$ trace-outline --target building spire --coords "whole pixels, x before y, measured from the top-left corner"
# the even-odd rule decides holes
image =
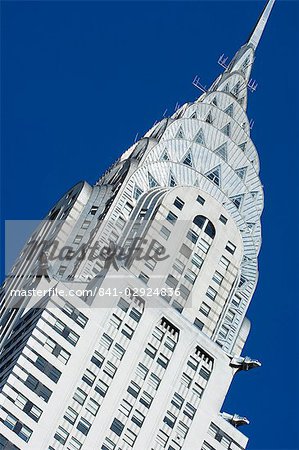
[[[274,4],[275,0],[268,0],[250,36],[248,40],[247,44],[251,44],[254,48],[255,51],[257,47],[262,35]]]

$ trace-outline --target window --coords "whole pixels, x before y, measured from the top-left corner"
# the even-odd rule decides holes
[[[59,442],[64,445],[69,435],[69,434],[63,427],[59,426],[54,436],[54,440],[55,439]]]
[[[220,186],[220,166],[218,166],[206,174],[206,177],[212,181],[215,185]]]
[[[175,424],[176,418],[176,416],[169,411],[167,411],[165,416],[163,420],[163,422],[167,424],[170,428],[173,428]]]
[[[222,282],[224,277],[218,272],[216,271],[213,276],[212,280],[219,285],[221,285]]]
[[[185,204],[185,202],[178,197],[177,196],[174,202],[174,206],[180,210],[182,210]]]
[[[159,357],[157,359],[157,363],[165,369],[167,368],[169,361],[169,359],[167,357],[160,353]]]
[[[137,410],[136,409],[132,417],[131,421],[137,425],[137,426],[141,427],[144,421],[145,417],[143,414],[142,414]]]
[[[33,391],[37,395],[42,398],[47,403],[52,393],[52,391],[46,387],[46,386],[41,383],[34,377],[30,374],[28,374],[27,378],[24,383],[27,387]]]
[[[87,395],[82,389],[78,388],[77,389],[73,397],[73,399],[79,403],[81,405],[83,405],[86,399]]]
[[[124,324],[123,329],[122,328],[121,333],[127,337],[129,339],[131,339],[134,333],[134,331],[131,327],[126,324]]]
[[[117,370],[117,367],[114,365],[113,365],[109,360],[103,370],[103,372],[109,376],[109,377],[113,379],[115,374]]]
[[[140,398],[139,402],[145,406],[145,407],[149,408],[151,405],[153,398],[151,395],[144,391],[143,391]]]
[[[187,403],[183,412],[184,412],[184,414],[192,420],[193,419],[196,412],[196,409],[189,403]]]
[[[90,210],[90,214],[93,215],[95,215],[98,209],[98,206],[92,206]]]
[[[169,237],[171,233],[170,230],[169,230],[164,226],[163,225],[160,231],[160,235],[166,240],[168,240]]]
[[[203,260],[198,254],[194,253],[194,255],[193,255],[191,260],[192,264],[193,264],[198,268],[200,269],[203,263]]]
[[[184,402],[184,401],[183,397],[179,395],[179,394],[175,392],[173,397],[171,401],[171,402],[174,406],[180,410]]]
[[[196,232],[191,229],[187,232],[187,238],[194,244],[196,243],[199,237],[199,236]]]
[[[199,363],[197,359],[195,359],[191,354],[187,362],[187,365],[192,368],[192,369],[196,371],[198,367]]]
[[[151,373],[148,380],[148,384],[156,390],[157,390],[160,384],[161,380],[156,374],[152,373]]]
[[[199,215],[197,216],[193,219],[193,223],[199,228],[202,229],[207,219],[205,219],[207,218],[201,215]]]
[[[119,411],[127,417],[129,416],[132,409],[132,406],[127,400],[123,399],[120,404]]]
[[[143,364],[142,363],[138,363],[138,365],[136,369],[136,374],[142,378],[143,380],[145,379],[148,372],[148,368]]]
[[[114,346],[114,348],[112,350],[112,355],[116,357],[117,359],[122,360],[123,357],[125,353],[125,349],[120,345],[117,342]]]
[[[10,414],[9,413],[3,421],[3,424],[13,431],[15,433],[23,440],[26,442],[28,442],[32,434],[32,430],[28,427],[23,424],[22,422],[18,421],[16,417]]]
[[[186,438],[187,434],[189,429],[183,422],[179,421],[177,429],[178,434],[184,439]]]
[[[149,280],[149,275],[148,277],[145,273],[141,272],[140,273],[138,278],[146,284],[147,284]]]
[[[189,269],[187,269],[186,274],[185,272],[184,278],[192,284],[194,284],[196,280],[197,276],[197,274],[191,270]]]
[[[85,220],[81,226],[81,229],[86,230],[89,226],[91,222],[90,220]]]
[[[137,398],[140,391],[140,388],[138,384],[133,381],[132,380],[127,390],[127,392],[133,396],[135,398]]]
[[[99,353],[100,352],[95,351],[94,354],[91,359],[91,362],[97,366],[99,368],[101,368],[102,365],[104,360],[104,356]]]
[[[192,389],[193,393],[199,397],[200,398],[201,398],[204,390],[199,384],[195,382]]]
[[[156,268],[157,261],[155,259],[151,258],[150,258],[146,260],[145,265],[145,266],[151,270],[154,270],[155,266]]]
[[[86,420],[82,416],[77,426],[77,429],[83,434],[86,436],[88,433],[90,429],[91,425],[91,423]]]
[[[117,315],[113,313],[109,320],[110,323],[117,329],[119,329],[120,325],[121,325],[122,321]]]
[[[206,293],[207,297],[211,299],[211,300],[215,300],[217,294],[216,290],[211,287],[212,286],[209,286]]]
[[[83,381],[90,386],[92,386],[95,380],[96,376],[89,370],[87,368],[82,378]]]
[[[221,223],[226,224],[228,219],[224,216],[221,214],[219,218],[220,222],[223,222]]]
[[[204,440],[201,450],[215,450],[212,446],[205,441]]]
[[[221,257],[219,263],[220,266],[226,270],[228,269],[230,262],[226,257],[222,256]]]
[[[233,255],[236,249],[236,246],[231,242],[229,240],[225,248],[227,251]]]
[[[194,320],[194,324],[198,329],[202,330],[204,326],[204,323],[197,318]]]
[[[210,244],[202,238],[201,238],[198,244],[198,248],[204,252],[205,253],[207,253],[210,247]]]
[[[178,218],[172,211],[169,211],[168,215],[167,215],[166,219],[170,224],[174,225],[176,222]]]
[[[95,416],[97,413],[100,407],[100,404],[95,401],[94,399],[90,398],[87,403],[86,408],[87,411],[91,413],[91,414]]]
[[[205,200],[202,196],[198,195],[196,200],[198,200],[196,201],[202,205],[204,205],[205,201]]]
[[[82,445],[76,438],[72,437],[71,438],[67,448],[71,450],[80,450],[82,446]]]
[[[143,190],[136,185],[135,185],[133,194],[133,198],[136,200],[142,195],[143,191]]]
[[[178,311],[180,313],[182,312],[184,308],[183,307],[180,303],[175,300],[173,300],[172,305],[172,307]]]
[[[178,281],[174,276],[170,274],[170,276],[169,274],[166,280],[166,284],[171,287],[175,289],[178,283]]]
[[[189,388],[191,384],[192,380],[184,371],[181,378],[181,382],[185,387]]]
[[[185,156],[182,161],[182,163],[191,167],[192,167],[192,156],[190,150]]]
[[[100,340],[100,344],[105,348],[108,350],[109,350],[113,342],[113,340],[110,336],[105,333],[104,333],[101,338]]]
[[[227,161],[227,143],[223,143],[225,144],[220,145],[220,147],[219,147],[215,150],[215,154],[222,158],[225,161]]]
[[[164,448],[165,448],[166,445],[168,440],[168,436],[164,431],[160,429],[156,437],[156,442],[157,440],[158,444]]]
[[[205,367],[201,367],[199,374],[203,379],[208,380],[209,380],[209,379],[211,372],[207,369]]]
[[[173,351],[175,349],[176,343],[175,341],[168,336],[167,336],[164,343],[165,347],[166,347],[170,350]]]
[[[225,326],[222,326],[222,327],[219,333],[219,337],[222,339],[226,339],[228,335],[229,331],[229,328]]]
[[[212,239],[214,239],[216,232],[214,225],[213,226],[212,222],[208,221],[208,222],[205,228],[204,232]]]
[[[181,284],[179,288],[180,295],[183,299],[187,300],[188,297],[190,293],[190,290],[187,288],[182,284]]]
[[[95,391],[98,393],[104,398],[108,390],[108,385],[101,380],[99,380],[96,385],[95,387]]]
[[[211,309],[207,304],[203,302],[199,310],[201,313],[208,317],[209,313],[210,313]]]
[[[129,308],[129,304],[125,299],[121,298],[120,299],[117,305],[122,311],[127,312]]]
[[[88,319],[85,315],[80,312],[74,307],[68,303],[64,303],[66,304],[64,305],[62,311],[73,320],[82,328],[84,328],[88,321]]]
[[[175,261],[173,265],[173,267],[178,273],[182,274],[184,270],[185,266],[185,264],[183,264],[180,260],[176,259],[175,260]]]
[[[124,428],[124,424],[119,420],[115,418],[112,423],[110,429],[118,436],[120,436]]]
[[[129,216],[131,213],[133,209],[133,207],[130,203],[126,202],[126,203],[123,207],[122,212],[125,214],[123,215]]]
[[[157,352],[157,349],[151,344],[149,342],[145,350],[145,353],[151,357],[153,359],[154,359]]]
[[[69,423],[74,424],[78,416],[78,414],[73,408],[69,407],[68,407],[64,415],[64,417]]]
[[[136,439],[137,437],[138,436],[129,429],[127,429],[124,435],[123,441],[124,440],[129,446],[133,447]]]

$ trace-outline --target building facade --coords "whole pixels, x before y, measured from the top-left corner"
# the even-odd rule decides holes
[[[1,307],[0,449],[39,450],[198,450],[245,449],[248,440],[238,428],[249,423],[245,416],[220,411],[235,373],[260,366],[260,362],[241,355],[250,327],[246,312],[257,282],[258,272],[257,259],[261,242],[260,218],[263,207],[263,191],[259,176],[259,157],[250,136],[251,127],[246,114],[248,89],[255,90],[255,84],[250,78],[255,51],[275,1],[269,0],[251,35],[229,64],[221,60],[224,71],[196,101],[179,107],[173,115],[158,122],[137,142],[119,158],[94,186],[82,181],[68,191],[49,213],[29,240],[4,284]],[[65,257],[52,257],[55,252]]]

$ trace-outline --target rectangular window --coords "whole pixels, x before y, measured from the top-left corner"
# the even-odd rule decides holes
[[[120,436],[124,428],[124,424],[119,420],[115,418],[112,423],[110,429],[118,436]]]
[[[137,437],[138,436],[129,429],[127,429],[124,435],[124,439],[123,437],[124,442],[126,442],[129,446],[133,447],[136,439]]]
[[[226,270],[228,269],[230,262],[226,257],[222,256],[221,257],[219,263],[220,266]]]
[[[178,434],[184,439],[185,439],[189,430],[189,429],[183,422],[179,421],[177,429]]]
[[[164,431],[160,429],[156,437],[156,440],[158,444],[164,448],[165,448],[169,437],[168,436]]]
[[[191,354],[187,362],[187,365],[192,368],[192,369],[196,371],[198,367],[199,363],[197,359],[195,359]]]
[[[157,359],[157,363],[165,369],[167,368],[169,361],[169,359],[167,357],[160,353],[159,357]]]
[[[204,326],[204,323],[197,318],[194,320],[194,325],[200,330],[202,330]]]
[[[180,410],[184,402],[184,401],[183,397],[179,395],[179,394],[175,392],[173,397],[171,401],[171,402],[174,406]]]
[[[178,281],[173,275],[169,274],[166,280],[166,284],[174,289],[175,289],[178,283]]]
[[[183,412],[184,414],[192,420],[193,420],[194,416],[196,412],[196,409],[189,403],[187,403]]]
[[[200,398],[201,398],[204,390],[199,384],[195,382],[192,389],[193,393],[199,397]]]
[[[188,296],[189,298],[190,291],[187,287],[182,284],[181,284],[179,288],[180,295],[183,299],[187,300]]]
[[[187,232],[187,238],[194,244],[196,244],[197,240],[198,240],[199,236],[196,232],[191,229]]]
[[[222,282],[224,277],[217,271],[216,271],[213,276],[212,280],[219,285],[221,285]]]
[[[123,357],[125,353],[125,349],[120,345],[117,343],[116,343],[113,348],[112,351],[112,355],[117,358],[117,359],[122,360]]]
[[[209,286],[206,293],[207,297],[211,299],[211,300],[215,300],[217,294],[216,290],[211,287],[212,286]]]
[[[64,419],[66,419],[69,423],[74,424],[78,416],[78,414],[73,408],[69,407],[68,407],[64,415]]]
[[[182,274],[184,270],[185,266],[185,264],[183,264],[180,260],[176,259],[175,260],[175,261],[173,265],[173,267],[178,273]]]
[[[221,223],[226,224],[228,219],[224,216],[222,215],[221,214],[219,218],[220,222],[223,222]]]
[[[81,230],[82,229],[86,230],[89,226],[91,222],[90,220],[85,220],[81,226]]]
[[[118,368],[109,361],[107,361],[106,365],[103,370],[103,372],[109,376],[109,377],[113,379],[115,374]]]
[[[92,415],[96,416],[97,413],[100,407],[100,404],[94,400],[95,399],[90,398],[87,403],[86,408],[86,410],[92,414]]]
[[[138,363],[138,365],[136,369],[136,374],[142,378],[143,380],[145,379],[148,372],[148,368],[143,364],[142,363]]]
[[[152,373],[151,373],[148,380],[148,384],[156,390],[157,390],[160,384],[161,380],[156,374]]]
[[[229,240],[225,248],[227,251],[233,255],[236,249],[236,246],[231,242]]]
[[[59,426],[54,436],[54,440],[55,439],[63,445],[65,444],[67,439],[69,435],[69,434],[63,427]]]
[[[144,421],[145,417],[144,415],[137,410],[136,409],[133,415],[131,420],[132,420],[133,424],[134,423],[139,427],[141,427]]]
[[[144,391],[143,391],[141,395],[140,400],[139,400],[141,404],[143,404],[146,408],[150,408],[153,398],[151,395]]]
[[[151,258],[150,258],[146,260],[145,265],[145,266],[151,270],[154,270],[155,266],[156,268],[157,261],[155,259]]]
[[[131,327],[126,324],[124,324],[123,329],[122,328],[121,333],[127,337],[129,339],[131,339],[134,333],[134,331]]]
[[[123,206],[122,212],[127,216],[129,216],[131,213],[133,209],[133,207],[129,202],[125,202],[127,203]]]
[[[130,312],[129,315],[131,318],[137,322],[139,322],[140,319],[142,314],[137,309],[133,307]]]
[[[198,248],[204,252],[205,253],[207,253],[210,247],[210,244],[202,238],[201,238],[198,244]]]
[[[168,239],[171,233],[169,229],[168,229],[164,226],[162,226],[160,230],[160,234],[165,240],[169,240]]]
[[[229,322],[233,322],[235,318],[235,313],[232,311],[230,309],[227,313],[226,318]]]
[[[175,424],[176,418],[176,416],[169,411],[167,411],[165,416],[163,420],[163,422],[167,424],[170,428],[173,428]]]
[[[95,215],[98,209],[98,206],[92,206],[90,210],[90,214],[93,215]]]
[[[95,387],[95,391],[101,395],[103,397],[105,397],[106,393],[107,393],[108,389],[109,386],[101,380],[99,380],[96,385]]]
[[[84,418],[82,416],[80,420],[78,423],[77,428],[80,432],[86,436],[88,433],[91,427],[91,423]]]
[[[180,210],[182,210],[185,204],[185,202],[178,197],[177,196],[174,202],[174,206]]]
[[[103,358],[105,357],[98,352],[96,351],[95,350],[94,354],[91,359],[91,362],[97,366],[99,368],[101,368],[102,365],[105,358]]]
[[[172,211],[169,211],[168,215],[167,215],[166,219],[170,224],[174,225],[176,222],[178,218]]]
[[[181,378],[181,382],[185,387],[189,388],[191,384],[192,380],[184,371]]]
[[[130,413],[132,409],[132,406],[127,400],[123,399],[120,404],[119,411],[127,417],[129,417]]]
[[[180,253],[188,259],[189,259],[189,256],[190,258],[192,252],[191,247],[190,249],[187,245],[183,244],[182,245],[180,249]]]
[[[225,326],[222,326],[222,327],[219,333],[220,338],[225,339],[227,338],[229,332],[229,328]]]
[[[135,398],[137,398],[140,391],[140,388],[138,384],[133,381],[132,380],[127,390],[127,392],[133,396]]]
[[[194,255],[193,255],[191,260],[192,264],[196,266],[196,267],[200,269],[203,263],[203,260],[198,254],[194,253]]]
[[[68,444],[68,450],[70,449],[71,450],[80,450],[82,447],[82,443],[79,442],[76,438],[72,437],[71,438]]]
[[[73,397],[73,399],[79,403],[81,405],[83,405],[86,399],[87,395],[82,389],[78,388],[77,389]]]
[[[154,359],[157,352],[157,350],[152,344],[148,343],[148,344],[144,351],[148,355],[153,359]]]
[[[205,201],[205,200],[202,196],[198,195],[197,200],[197,202],[201,204],[202,205],[204,205]]]
[[[184,278],[192,284],[194,284],[196,280],[197,276],[197,274],[191,270],[189,269],[187,269],[186,274],[185,272]]]
[[[204,301],[200,307],[199,311],[203,314],[208,317],[211,310],[211,309]]]
[[[210,380],[209,379],[211,372],[207,369],[205,367],[201,367],[200,372],[199,370],[199,375],[206,380]]]
[[[90,386],[92,386],[97,376],[88,369],[86,369],[84,374],[82,378],[83,381]]]
[[[120,325],[121,325],[122,321],[117,315],[113,313],[109,320],[110,324],[114,326],[117,329],[119,329]]]
[[[140,273],[138,277],[138,278],[146,284],[147,284],[149,280],[149,275],[148,277],[145,273],[141,272]]]
[[[113,342],[113,340],[110,336],[105,333],[104,333],[101,338],[100,340],[100,344],[105,348],[108,350],[109,350]]]

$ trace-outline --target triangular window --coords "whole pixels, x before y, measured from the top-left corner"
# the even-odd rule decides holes
[[[243,180],[245,179],[247,170],[247,167],[243,167],[243,168],[238,169],[235,171],[238,176]]]
[[[202,145],[205,145],[205,141],[204,134],[202,129],[200,129],[196,135],[194,140],[197,144],[198,143]]]
[[[251,233],[254,229],[255,225],[255,224],[256,223],[246,223],[247,226]]]
[[[192,160],[192,156],[191,151],[187,151],[189,152],[183,157],[182,163],[191,167],[193,166]]]
[[[227,143],[225,143],[223,144],[215,150],[215,154],[216,154],[222,158],[223,160],[227,161]]]
[[[193,113],[190,117],[192,119],[197,119],[197,115],[196,111],[194,112]]]
[[[182,128],[180,127],[175,137],[178,139],[184,139],[185,137],[184,133]]]
[[[231,92],[235,97],[238,97],[240,90],[240,88],[241,84],[239,80],[236,85],[233,88]]]
[[[244,150],[245,152],[247,142],[245,142],[239,145],[239,146],[243,152]]]
[[[142,195],[143,191],[139,186],[135,185],[133,193],[133,198],[136,200]]]
[[[227,83],[224,88],[223,91],[224,92],[229,92],[229,83]]]
[[[217,97],[215,96],[212,101],[212,105],[213,104],[216,106],[218,106],[217,99]]]
[[[177,186],[177,183],[172,172],[170,172],[168,184],[170,187],[174,187]]]
[[[230,136],[231,129],[231,125],[229,122],[228,124],[224,126],[221,130],[225,135]]]
[[[215,183],[218,186],[220,186],[221,175],[220,172],[220,166],[218,166],[213,169],[205,174],[205,176]]]
[[[230,198],[234,204],[237,208],[238,209],[240,209],[241,208],[244,196],[243,193],[242,195],[234,196],[235,197],[230,197]]]
[[[161,155],[161,158],[160,159],[165,161],[169,161],[170,160],[169,155],[166,149],[165,148]]]
[[[152,173],[148,172],[148,184],[150,188],[153,188],[160,185],[158,183],[156,180],[151,174]]]
[[[233,104],[230,104],[224,111],[225,113],[232,117],[233,117]]]
[[[210,124],[214,123],[213,122],[213,118],[210,112],[209,113],[206,118],[206,122]]]

